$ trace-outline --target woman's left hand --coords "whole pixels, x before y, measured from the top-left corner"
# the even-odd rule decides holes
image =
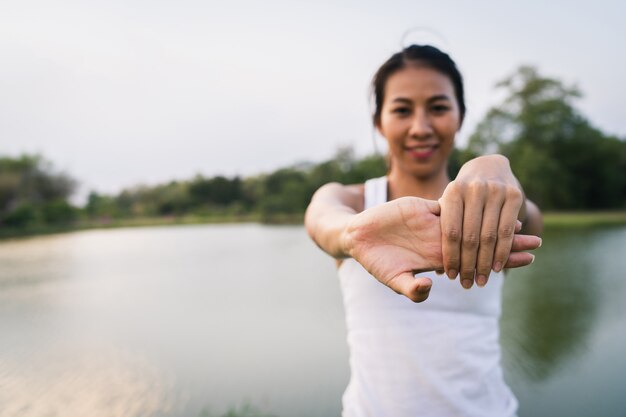
[[[511,171],[508,159],[500,155],[489,155],[474,159],[463,165],[456,179],[448,184],[439,202],[441,206],[442,252],[444,269],[449,278],[453,279],[460,273],[461,283],[464,288],[471,288],[475,279],[478,286],[485,286],[491,270],[499,272],[507,262],[512,247],[513,237],[518,228],[518,217],[524,208],[524,195],[517,180]],[[528,254],[530,264],[533,255]]]

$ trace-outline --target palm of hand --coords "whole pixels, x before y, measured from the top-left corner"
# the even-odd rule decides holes
[[[404,197],[365,211],[355,218],[348,235],[351,256],[356,260],[372,275],[395,291],[406,296],[416,302],[426,300],[432,284],[429,278],[415,278],[414,274],[421,272],[442,269],[441,231],[439,215],[439,206],[437,202],[414,197]]]

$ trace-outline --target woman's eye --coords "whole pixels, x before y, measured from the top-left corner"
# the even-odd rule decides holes
[[[410,109],[405,107],[400,107],[392,110],[393,113],[397,114],[402,116],[410,114]]]
[[[432,111],[436,113],[443,113],[449,110],[450,109],[449,106],[445,105],[435,105],[431,107]]]

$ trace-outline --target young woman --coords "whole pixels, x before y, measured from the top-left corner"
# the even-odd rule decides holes
[[[479,157],[465,164],[454,181],[450,181],[447,171],[448,160],[465,113],[462,77],[450,57],[434,47],[413,45],[394,55],[380,67],[372,82],[375,102],[374,126],[388,142],[390,167],[387,176],[356,185],[327,184],[316,192],[306,213],[305,224],[312,239],[326,252],[336,258],[347,318],[351,379],[343,398],[344,416],[400,417],[405,416],[513,416],[517,409],[517,401],[502,378],[498,336],[503,268],[524,266],[533,262],[533,255],[524,251],[540,247],[541,215],[536,206],[526,199],[504,156],[496,155]],[[446,274],[450,279],[435,276],[433,271]]]

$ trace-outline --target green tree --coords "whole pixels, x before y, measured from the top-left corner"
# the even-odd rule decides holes
[[[535,68],[523,66],[509,77],[497,84],[497,88],[506,90],[507,96],[503,103],[491,109],[477,127],[470,139],[467,151],[473,154],[499,152],[507,156],[528,196],[547,209],[585,209],[618,208],[626,206],[626,178],[623,174],[626,170],[626,143],[603,133],[591,125],[574,106],[575,100],[582,96],[575,86],[566,86],[559,80],[542,76]]]
[[[218,176],[206,179],[201,176],[197,176],[189,185],[189,192],[192,203],[197,206],[210,205],[227,206],[239,201],[240,202],[245,200],[242,185],[242,180],[238,177],[231,179],[222,176]]]
[[[76,186],[76,181],[66,174],[55,170],[50,162],[38,155],[23,155],[19,157],[0,157],[0,224],[10,227],[19,229],[43,223],[50,224],[64,224],[76,219],[76,210],[68,201]]]
[[[310,189],[307,185],[306,175],[300,170],[293,168],[284,168],[273,172],[265,177],[264,184],[264,194],[259,201],[259,207],[261,212],[266,219],[272,216],[270,215],[281,213],[290,214],[294,214],[303,212],[307,205],[310,198]]]

